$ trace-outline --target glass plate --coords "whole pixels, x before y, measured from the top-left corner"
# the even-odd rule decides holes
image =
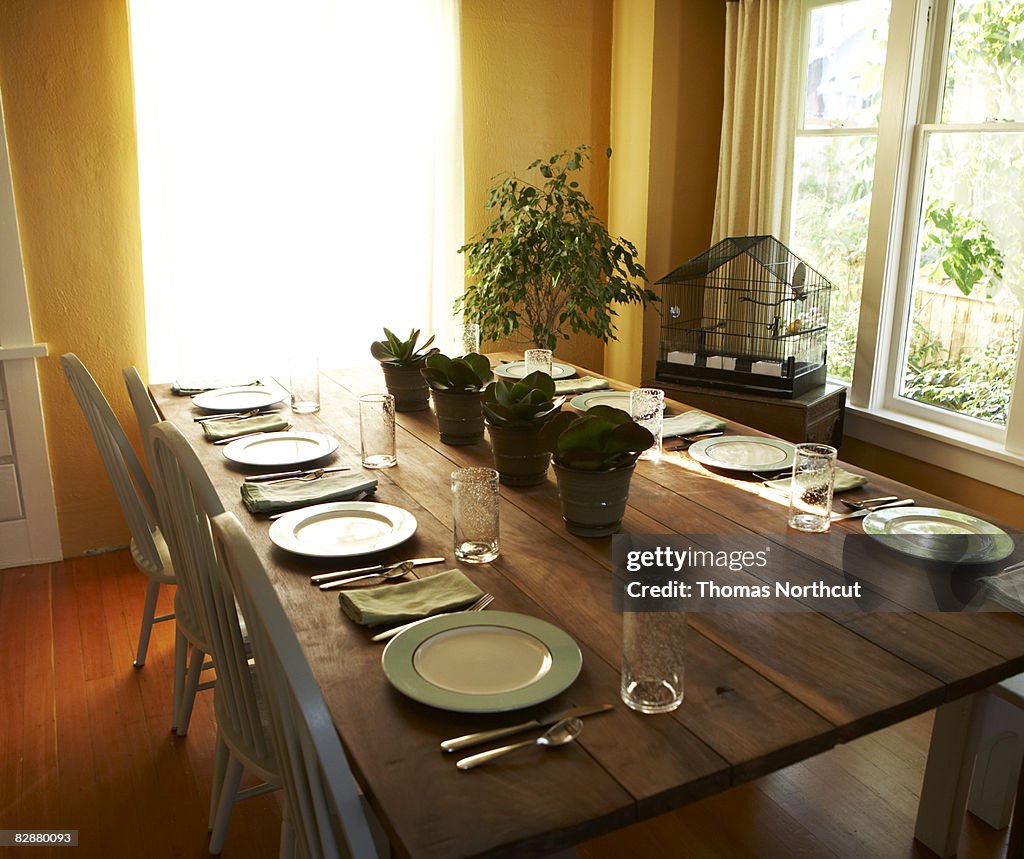
[[[411,513],[395,506],[374,502],[332,502],[288,512],[272,524],[269,533],[270,540],[278,547],[297,554],[313,557],[347,557],[382,551],[395,546],[410,538],[416,531],[417,521]]]
[[[310,462],[326,457],[338,448],[338,441],[333,437],[318,433],[290,431],[264,433],[237,439],[224,447],[224,455],[229,460],[243,465],[258,466],[275,466],[296,465]]]
[[[867,515],[863,521],[863,530],[868,534],[891,549],[920,559],[956,563],[980,564],[996,562],[1009,556],[1014,550],[1014,540],[999,527],[968,514],[936,508],[909,507],[878,510]]]
[[[399,634],[389,642],[381,658],[386,678],[398,691],[424,704],[457,712],[502,712],[525,708],[550,699],[570,686],[578,676],[582,666],[582,655],[577,644],[566,632],[547,622],[531,616],[507,612],[464,612],[427,619]]]
[[[198,394],[192,398],[193,405],[206,410],[217,412],[239,412],[262,408],[284,401],[288,398],[288,393],[279,388],[255,385],[222,388]]]
[[[492,369],[494,375],[502,378],[515,380],[522,379],[525,375],[525,362],[520,361],[498,365]],[[570,366],[552,361],[552,379],[559,379],[568,378],[575,375],[575,370]]]
[[[775,471],[792,467],[795,456],[795,446],[785,441],[768,438],[741,436],[724,436],[696,442],[689,447],[688,452],[693,459],[707,466],[725,470],[744,472]]]

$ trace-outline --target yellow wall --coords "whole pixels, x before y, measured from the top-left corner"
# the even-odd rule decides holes
[[[49,343],[50,356],[38,363],[46,427],[64,555],[71,556],[89,549],[127,543],[127,530],[85,424],[60,370],[58,356],[74,350],[92,371],[126,427],[134,424],[119,370],[133,363],[145,374],[145,340],[136,156],[125,0],[4,0],[0,5],[0,81],[25,269],[36,340]]]

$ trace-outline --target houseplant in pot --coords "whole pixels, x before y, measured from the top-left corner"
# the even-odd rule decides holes
[[[388,392],[395,397],[395,410],[405,412],[427,409],[429,405],[427,384],[420,371],[426,364],[426,359],[440,352],[438,348],[430,348],[435,337],[431,337],[417,350],[420,331],[414,328],[407,339],[403,340],[385,327],[383,341],[376,341],[371,344],[371,353],[381,364]]]
[[[640,454],[654,443],[654,437],[648,430],[635,423],[625,411],[600,404],[579,417],[569,413],[561,413],[544,426],[541,433],[544,444],[552,454],[565,524],[570,533],[585,537],[607,536],[619,530],[627,502],[630,482],[636,461]]]
[[[483,440],[484,424],[482,405],[482,389],[493,377],[488,359],[477,353],[470,353],[462,357],[452,358],[439,353],[427,358],[426,365],[420,371],[430,388],[441,441],[453,445],[475,444]]]
[[[605,342],[615,338],[614,303],[650,303],[659,297],[643,285],[646,275],[634,245],[623,237],[613,238],[579,186],[578,176],[589,158],[588,147],[582,144],[571,154],[565,152],[532,162],[527,171],[536,171],[532,181],[508,174],[489,191],[487,206],[494,218],[479,236],[459,249],[466,257],[470,285],[454,304],[458,313],[465,312],[479,323],[482,338],[494,340],[519,334],[537,348],[555,349],[557,342],[579,332],[594,335]]]
[[[540,484],[546,480],[551,454],[541,442],[540,433],[544,425],[555,416],[564,401],[564,397],[554,398],[555,384],[548,374],[537,371],[514,383],[502,379],[491,383],[484,391],[483,408],[495,463],[501,483],[512,486],[528,486]]]

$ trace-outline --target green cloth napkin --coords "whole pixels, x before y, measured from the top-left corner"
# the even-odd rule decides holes
[[[261,384],[260,380],[250,377],[239,379],[211,379],[189,378],[173,382],[171,390],[173,394],[180,396],[190,396],[207,391],[227,387],[253,386]]]
[[[472,604],[482,596],[483,592],[458,569],[452,569],[418,580],[364,590],[344,591],[339,594],[339,601],[342,611],[357,624],[369,626],[400,623],[423,618],[443,612],[456,610]]]
[[[283,416],[274,414],[239,419],[217,420],[207,421],[202,424],[205,437],[209,441],[216,441],[249,433],[281,431],[287,428],[290,424]]]
[[[556,395],[561,395],[581,393],[605,389],[609,387],[609,382],[605,379],[601,379],[590,376],[585,376],[580,378],[557,380],[554,382]]]
[[[858,475],[837,467],[835,473],[834,492],[838,493],[855,489],[868,483],[868,479],[862,475]],[[791,476],[765,483],[766,487],[789,494],[791,485]]]
[[[370,494],[376,490],[378,480],[362,476],[327,474],[315,480],[290,480],[286,482],[267,484],[256,482],[243,483],[241,487],[242,500],[248,510],[254,514],[279,512],[320,503],[350,500],[361,493]]]
[[[684,413],[663,419],[663,438],[692,435],[707,432],[712,432],[725,429],[726,421],[696,410],[691,410]]]

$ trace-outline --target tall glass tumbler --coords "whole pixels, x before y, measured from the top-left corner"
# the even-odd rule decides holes
[[[315,413],[320,411],[319,370],[318,358],[315,352],[307,351],[296,351],[291,354],[289,360],[291,405],[292,411],[301,414]]]
[[[814,443],[797,444],[791,484],[788,524],[793,529],[806,532],[827,532],[830,526],[837,453],[835,447]]]
[[[496,469],[473,467],[456,470],[451,475],[454,533],[454,552],[457,560],[469,563],[487,563],[498,557],[500,549],[499,534],[499,477]]]
[[[640,459],[656,460],[660,459],[662,451],[662,439],[664,416],[664,390],[649,388],[640,388],[630,391],[630,415],[635,422],[649,430],[654,436],[654,444],[641,455]]]
[[[479,324],[471,322],[459,322],[455,324],[454,341],[454,350],[453,355],[461,356],[471,353],[480,353],[480,329]]]
[[[684,699],[685,646],[687,620],[684,612],[627,612],[623,613],[623,658],[621,674],[621,698],[631,709],[648,714],[664,713],[676,709]]]
[[[534,372],[540,371],[550,376],[552,375],[552,360],[553,354],[551,350],[547,349],[531,349],[525,351],[524,371],[524,375],[529,375]]]
[[[372,469],[387,468],[397,465],[395,422],[395,400],[391,394],[369,394],[359,397],[359,408],[361,459],[363,467]]]

